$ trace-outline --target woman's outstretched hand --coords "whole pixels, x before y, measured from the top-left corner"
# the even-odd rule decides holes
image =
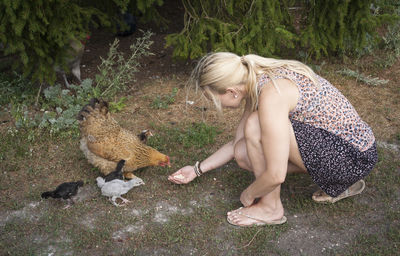
[[[182,168],[169,176],[168,179],[170,181],[177,184],[186,184],[190,182],[196,178],[197,177],[193,166],[186,166]]]

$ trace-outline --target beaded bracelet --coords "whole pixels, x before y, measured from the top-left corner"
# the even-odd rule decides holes
[[[202,175],[203,173],[203,172],[200,167],[200,163],[201,162],[197,161],[194,166],[194,170],[196,174],[198,177]]]

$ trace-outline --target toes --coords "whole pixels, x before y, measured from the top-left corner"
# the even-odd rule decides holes
[[[232,213],[228,215],[228,218],[231,223],[238,225],[242,225],[247,218],[245,216],[241,215],[234,211],[235,212],[230,212]]]
[[[241,207],[237,209],[229,212],[226,214],[230,215],[234,213],[236,213],[242,210],[244,208],[242,207]]]
[[[313,193],[314,198],[315,197],[321,197],[325,195],[325,193],[321,190],[319,190]]]

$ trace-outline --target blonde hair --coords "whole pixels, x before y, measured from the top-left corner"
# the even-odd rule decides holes
[[[257,55],[251,54],[240,57],[234,53],[226,52],[218,52],[214,53],[210,53],[200,59],[193,71],[189,80],[189,84],[194,84],[197,90],[202,89],[213,101],[218,110],[221,110],[221,104],[217,97],[215,97],[215,93],[224,94],[227,88],[237,85],[244,84],[248,97],[246,100],[250,100],[253,112],[258,107],[258,98],[257,77],[262,74],[266,74],[271,79],[274,86],[279,92],[279,89],[274,81],[275,71],[279,68],[285,68],[303,75],[310,79],[316,86],[319,86],[317,77],[313,70],[306,65],[298,61],[292,60],[281,60],[270,58],[265,58]]]

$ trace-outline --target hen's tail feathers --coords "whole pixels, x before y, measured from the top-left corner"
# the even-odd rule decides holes
[[[47,199],[47,198],[55,196],[54,195],[54,191],[45,191],[47,192],[43,192],[41,195],[41,198]]]
[[[77,120],[80,121],[82,121],[88,116],[95,110],[98,109],[98,110],[102,115],[106,115],[108,112],[108,102],[105,101],[100,99],[100,100],[96,98],[92,98],[89,102],[89,103],[84,106],[80,111],[77,116]]]
[[[81,187],[85,184],[84,183],[83,181],[78,181],[75,183],[79,186],[77,187]]]

